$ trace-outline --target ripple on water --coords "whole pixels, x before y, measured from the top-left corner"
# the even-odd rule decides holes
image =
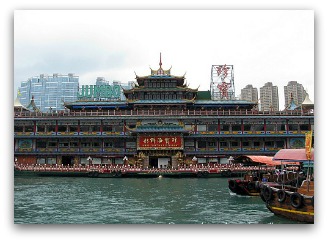
[[[239,196],[229,191],[227,184],[227,179],[220,178],[202,179],[171,179],[167,178],[157,179],[99,179],[77,178],[59,178],[44,177],[40,178],[15,178],[14,193],[14,222],[18,223],[61,224],[65,223],[76,224],[162,224],[231,224],[264,223],[291,223],[290,221],[274,216],[266,207],[260,198]]]

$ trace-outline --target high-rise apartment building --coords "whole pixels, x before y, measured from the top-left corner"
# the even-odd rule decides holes
[[[261,105],[260,110],[263,111],[279,111],[279,99],[278,88],[277,86],[273,86],[272,82],[266,82],[264,86],[260,88],[260,99]]]
[[[258,100],[258,89],[253,87],[251,84],[250,84],[245,87],[246,88],[241,89],[241,95],[240,99],[243,100],[253,102],[257,102]]]
[[[304,89],[303,85],[299,83],[296,82],[298,81],[292,81],[288,82],[287,86],[284,86],[284,90],[285,106],[287,106],[291,101],[291,97],[293,97],[293,99],[294,103],[298,106],[301,105],[305,98],[307,93],[306,92]]]
[[[57,111],[64,110],[63,102],[72,102],[77,100],[77,95],[79,84],[79,77],[71,73],[67,75],[63,75],[54,73],[56,74],[51,75],[47,75],[43,74],[30,78],[26,81],[23,81],[18,89],[18,96],[22,105],[24,106],[28,106],[33,96],[35,104],[41,112]]]

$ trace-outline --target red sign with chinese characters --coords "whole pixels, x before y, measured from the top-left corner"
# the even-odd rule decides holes
[[[182,137],[178,136],[139,136],[138,141],[138,149],[183,149],[183,142]]]

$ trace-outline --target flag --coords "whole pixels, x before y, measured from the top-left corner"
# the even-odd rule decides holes
[[[312,130],[305,133],[305,149],[306,155],[308,160],[311,160],[311,156],[312,144]]]

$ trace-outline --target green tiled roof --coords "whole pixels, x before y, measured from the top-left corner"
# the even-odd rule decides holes
[[[210,91],[198,91],[197,95],[196,100],[211,100],[211,96]]]
[[[133,131],[138,132],[188,132],[188,130],[185,130],[183,126],[175,125],[141,125],[143,126],[139,126]]]

